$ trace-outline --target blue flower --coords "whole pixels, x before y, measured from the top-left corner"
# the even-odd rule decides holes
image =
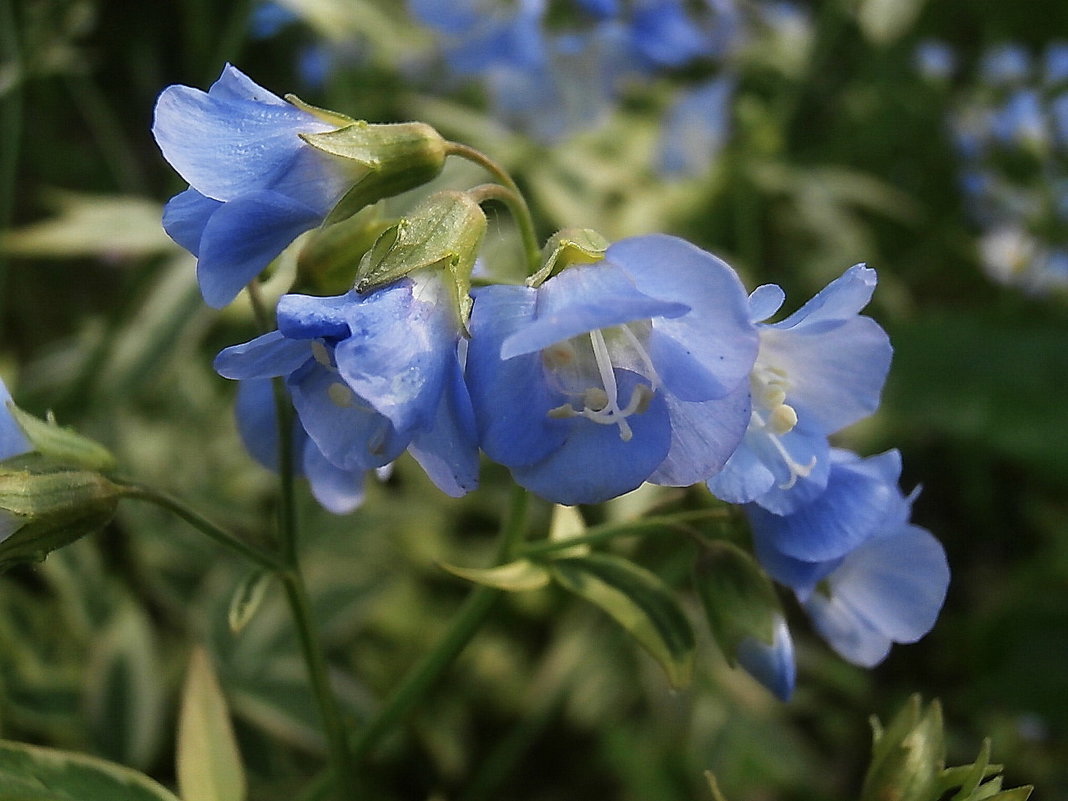
[[[788,627],[784,618],[780,614],[775,621],[773,640],[771,645],[751,636],[744,639],[739,643],[736,654],[737,662],[751,675],[783,701],[789,700],[795,686],[796,672],[793,643]]]
[[[1004,44],[991,48],[985,52],[980,62],[980,71],[982,79],[991,86],[1009,86],[1026,81],[1031,72],[1032,67],[1030,55],[1024,47],[1014,44]]]
[[[638,0],[628,25],[633,53],[651,67],[662,68],[673,68],[682,66],[698,57],[709,55],[712,50],[712,40],[703,29],[694,22],[680,0]]]
[[[211,307],[224,307],[298,235],[318,225],[366,169],[354,162],[320,152],[300,139],[301,133],[321,133],[338,128],[264,90],[229,64],[207,93],[187,86],[172,85],[162,92],[156,104],[153,133],[165,158],[191,186],[170,200],[165,209],[163,223],[168,235],[198,258],[197,276],[204,299]]]
[[[33,449],[8,406],[9,403],[13,402],[10,394],[3,381],[0,379],[0,461],[27,453]]]
[[[324,508],[336,514],[348,513],[361,505],[364,496],[365,470],[347,470],[333,465],[304,430],[299,421],[295,421],[293,431],[293,446],[296,474],[307,477],[313,495]],[[278,431],[274,392],[271,378],[257,378],[239,382],[235,411],[239,433],[246,448],[255,459],[268,469],[277,470],[278,456]]]
[[[284,376],[302,427],[328,463],[348,473],[379,468],[393,461],[407,448],[441,490],[456,497],[477,486],[478,458],[475,424],[457,353],[459,324],[454,300],[440,273],[421,271],[373,291],[330,297],[284,296],[277,307],[279,330],[222,351],[216,359],[216,370],[225,377],[244,380]]]
[[[884,659],[893,642],[906,643],[917,641],[932,628],[945,599],[950,575],[943,548],[928,530],[909,524],[912,497],[905,497],[898,487],[901,463],[896,450],[863,460],[848,451],[834,450],[827,490],[815,501],[788,516],[777,516],[751,503],[745,509],[753,530],[756,555],[769,574],[794,590],[821,635],[848,661],[869,667]]]
[[[509,467],[517,483],[557,503],[597,503],[635,488],[645,481],[687,487],[720,469],[743,435],[750,413],[746,381],[756,353],[756,333],[747,320],[744,292],[734,271],[717,258],[675,237],[652,235],[619,241],[608,248],[604,261],[569,267],[539,287],[497,285],[476,290],[466,375],[478,422],[481,445],[490,458]]]
[[[858,313],[869,302],[876,283],[875,270],[856,264],[788,318],[778,323],[758,325],[760,347],[750,379],[753,412],[744,440],[721,472],[707,481],[710,489],[718,498],[733,503],[754,502],[776,514],[789,514],[819,496],[827,485],[830,462],[827,436],[875,411],[889,367],[892,350],[887,335],[875,321]],[[767,319],[780,308],[785,294],[775,284],[759,287],[750,298],[752,320]]]

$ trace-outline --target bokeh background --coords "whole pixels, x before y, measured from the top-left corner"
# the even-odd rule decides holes
[[[422,119],[503,161],[529,196],[543,238],[564,225],[594,227],[611,239],[659,230],[682,235],[728,260],[749,285],[782,284],[790,311],[853,263],[868,262],[881,280],[869,313],[889,330],[896,352],[881,411],[839,439],[866,454],[896,447],[904,453],[904,487],[923,486],[913,517],[943,540],[954,575],[945,609],[933,633],[869,671],[844,664],[790,611],[798,642],[799,686],[784,705],[743,674],[731,671],[706,635],[693,688],[671,694],[659,669],[599,613],[551,589],[509,597],[423,708],[368,761],[373,799],[601,799],[677,801],[709,798],[702,771],[712,769],[729,799],[794,801],[855,798],[869,753],[869,713],[887,717],[914,691],[944,702],[951,762],[968,762],[989,734],[1010,786],[1033,782],[1038,800],[1068,799],[1068,136],[1068,5],[1056,0],[833,0],[805,3],[693,3],[685,12],[708,40],[692,53],[625,58],[602,77],[587,40],[551,37],[594,28],[590,13],[554,2],[544,28],[550,73],[507,65],[507,48],[473,67],[457,65],[489,44],[435,28],[390,0],[293,0],[275,5],[199,0],[0,0],[0,372],[22,407],[73,426],[112,447],[128,474],[186,497],[209,516],[255,540],[268,537],[274,479],[243,454],[230,414],[234,387],[211,371],[213,353],[254,333],[247,303],[212,312],[198,299],[192,261],[159,228],[161,203],[185,186],[162,159],[149,132],[155,95],[172,82],[206,88],[230,61],[268,88],[375,122]],[[230,700],[255,799],[290,799],[320,765],[324,746],[278,588],[244,631],[233,636],[225,623],[231,595],[249,569],[173,519],[129,502],[104,532],[0,578],[0,735],[98,754],[172,782],[176,698],[192,643],[208,645]],[[484,565],[507,494],[507,474],[487,464],[483,490],[459,501],[444,498],[404,459],[353,516],[330,517],[302,493],[308,574],[347,714],[365,720],[412,662],[429,649],[468,590],[436,564]],[[687,579],[691,552],[674,540],[613,545],[674,584],[699,620]],[[504,277],[521,273],[516,235],[504,213],[492,218],[485,268]],[[585,513],[603,520],[680,498],[640,492]],[[465,186],[484,180],[475,168],[450,165],[437,184]],[[293,277],[293,257],[282,256],[264,290],[278,294]]]

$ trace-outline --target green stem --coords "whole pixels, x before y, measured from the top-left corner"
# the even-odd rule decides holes
[[[533,275],[539,269],[541,257],[541,249],[538,243],[533,218],[528,205],[518,186],[507,171],[490,157],[474,148],[461,143],[449,142],[447,146],[447,154],[460,157],[477,164],[485,169],[500,183],[512,193],[512,199],[505,200],[518,226],[528,264],[528,274]]]
[[[181,518],[216,542],[263,568],[273,572],[281,572],[285,570],[284,564],[275,556],[243,541],[218,526],[179,500],[147,486],[113,479],[114,483],[123,489],[123,497],[152,503],[171,512]]]
[[[582,545],[596,545],[622,536],[639,536],[658,533],[668,530],[689,534],[688,522],[712,519],[727,519],[730,514],[728,509],[712,508],[652,517],[621,523],[609,523],[589,528],[584,535],[556,540],[538,542],[527,546],[518,552],[518,558],[549,555],[554,552]]]
[[[472,591],[451,624],[449,629],[431,652],[411,669],[376,716],[365,726],[354,742],[353,753],[356,758],[362,757],[422,699],[445,670],[454,661],[487,618],[491,609],[502,594],[500,590],[480,585]],[[516,487],[509,512],[503,522],[495,563],[509,561],[524,533],[529,497],[525,491]]]

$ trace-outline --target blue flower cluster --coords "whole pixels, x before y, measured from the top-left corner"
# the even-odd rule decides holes
[[[526,285],[485,285],[468,294],[437,254],[396,275],[335,296],[283,295],[277,306],[277,330],[221,351],[214,364],[221,375],[242,382],[237,407],[241,433],[254,457],[273,467],[278,449],[272,379],[281,379],[296,412],[292,449],[316,496],[330,511],[347,512],[360,502],[365,474],[386,467],[407,450],[443,492],[458,497],[477,487],[480,451],[509,469],[516,483],[558,504],[597,504],[648,483],[678,487],[703,483],[723,501],[743,505],[753,530],[756,556],[768,574],[795,592],[819,630],[846,659],[869,666],[883,658],[892,642],[913,642],[930,628],[944,598],[949,575],[941,547],[928,532],[908,524],[910,502],[897,487],[901,464],[896,451],[867,459],[830,447],[828,437],[876,410],[892,356],[888,338],[878,323],[860,314],[876,288],[875,271],[857,264],[783,321],[767,322],[785,302],[781,288],[765,284],[748,296],[736,272],[719,258],[673,236],[646,234],[556,261],[559,249]],[[323,158],[299,137],[321,119],[287,105],[229,66],[210,93],[174,86],[162,94],[154,128],[161,147],[195,186],[169,204],[165,221],[174,238],[199,254],[201,287],[215,300],[226,300],[298,232],[322,219],[352,179],[344,160]],[[790,695],[794,671],[789,632],[781,621],[773,643],[745,642],[738,659],[780,696]],[[243,237],[270,223],[270,247],[248,246]],[[385,259],[405,224],[364,256]],[[186,206],[210,211],[206,218],[179,213]]]
[[[980,226],[979,255],[984,269],[993,280],[1036,294],[1068,290],[1068,171],[1065,166],[1068,149],[1068,42],[1054,42],[1036,59],[1022,45],[1006,44],[989,49],[978,64],[977,77],[953,106],[949,123],[961,164],[960,184],[973,220]],[[936,42],[925,42],[916,57],[923,75],[932,81],[943,82],[956,70],[956,60],[951,49]]]

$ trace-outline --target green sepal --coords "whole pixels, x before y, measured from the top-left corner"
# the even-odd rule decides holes
[[[313,232],[302,248],[298,257],[298,281],[294,291],[309,290],[316,295],[334,295],[343,294],[352,288],[360,262],[382,233],[397,222],[393,219],[383,219],[374,208],[368,208],[334,224],[324,225]]]
[[[6,461],[0,471],[0,538],[0,572],[18,563],[41,561],[52,551],[100,529],[113,518],[122,490],[97,472],[55,466],[39,454],[32,453]]]
[[[326,218],[325,224],[331,224],[348,217],[369,205],[423,185],[438,176],[444,167],[448,146],[446,140],[429,125],[419,122],[379,124],[348,120],[334,131],[300,134],[301,139],[316,150],[350,161],[363,168],[363,173]]]
[[[542,267],[526,281],[529,287],[538,287],[553,275],[572,265],[593,263],[602,260],[609,245],[609,241],[593,229],[579,228],[567,228],[556,233],[548,241],[542,251]]]
[[[73,465],[96,471],[110,471],[116,467],[116,460],[108,450],[98,443],[68,428],[62,427],[51,421],[42,420],[22,410],[11,401],[6,405],[35,451],[58,463]]]
[[[872,760],[865,778],[861,794],[861,801],[880,801],[890,798],[906,801],[935,801],[938,797],[938,779],[945,767],[945,746],[941,706],[936,699],[923,711],[919,696],[915,694],[885,729],[873,721],[874,744]]]
[[[430,196],[407,216],[385,230],[362,258],[356,274],[355,289],[362,293],[387,284],[416,271],[427,269],[442,269],[448,272],[447,280],[451,289],[461,325],[466,326],[472,302],[469,295],[471,275],[487,226],[486,217],[478,203],[465,193],[456,191],[443,191]]]
[[[705,546],[694,563],[694,583],[712,633],[730,665],[735,666],[738,645],[750,636],[770,646],[774,643],[775,622],[783,616],[782,607],[771,581],[750,555],[732,543],[721,541],[713,541]]]
[[[315,106],[304,101],[294,94],[291,93],[284,95],[284,99],[301,110],[311,114],[324,122],[340,127],[357,122],[354,118],[339,112]]]
[[[274,573],[260,569],[252,572],[243,579],[235,590],[230,602],[227,616],[230,629],[232,633],[237,634],[247,625],[264,600],[268,588],[275,577]]]
[[[602,554],[594,554],[583,557],[554,560],[549,566],[556,581],[563,587],[601,608],[627,630],[663,667],[672,686],[677,689],[687,686],[692,678],[695,650],[695,640],[693,630],[670,590],[656,575],[620,557]]]
[[[544,567],[525,558],[490,568],[464,568],[442,563],[441,567],[454,575],[474,583],[506,591],[517,592],[540,589],[550,584],[550,572]]]

